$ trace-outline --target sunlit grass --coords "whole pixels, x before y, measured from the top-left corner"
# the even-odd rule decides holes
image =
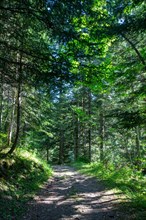
[[[133,170],[127,166],[125,166],[118,168],[115,167],[111,164],[105,167],[102,163],[93,163],[89,164],[77,163],[75,164],[74,164],[81,172],[87,174],[87,175],[91,175],[100,179],[104,181],[106,186],[110,188],[114,188],[120,190],[127,197],[127,201],[131,201],[133,206],[137,207],[146,208],[146,177],[144,177],[140,171]]]
[[[25,151],[27,150],[18,150],[13,158],[14,159],[9,158],[9,166],[7,170],[7,175],[1,178],[0,181],[0,196],[1,194],[0,203],[0,219],[6,220],[17,219],[15,220],[20,219],[21,213],[24,211],[25,203],[34,196],[43,183],[51,176],[52,172],[52,170],[48,164],[43,161],[38,157],[36,153]],[[11,160],[13,160],[12,164]]]

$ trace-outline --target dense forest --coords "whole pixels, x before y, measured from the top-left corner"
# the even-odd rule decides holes
[[[144,1],[118,1],[1,1],[1,52],[0,109],[0,132],[1,139],[0,146],[3,157],[13,153],[17,147],[30,147],[43,153],[49,161],[57,163],[69,162],[78,159],[89,161],[101,160],[108,164],[110,160],[114,163],[125,162],[141,166],[144,161],[146,153],[145,147],[146,143],[146,108],[146,79],[145,73],[146,67],[145,58],[146,54],[145,27],[145,6]]]
[[[144,174],[146,173],[146,30],[146,4],[144,0],[77,0],[73,1],[69,0],[1,0],[0,5],[1,30],[0,43],[0,147],[0,175],[5,178],[7,169],[14,163],[14,159],[21,151],[34,152],[49,163],[54,164],[61,164],[77,162],[101,162],[106,169],[109,164],[117,168],[127,166]]]

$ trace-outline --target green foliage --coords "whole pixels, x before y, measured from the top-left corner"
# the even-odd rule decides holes
[[[25,146],[29,151],[38,152],[44,158],[54,163],[72,162],[75,158],[81,163],[90,161],[91,157],[94,162],[99,158],[109,165],[97,164],[85,165],[84,170],[104,180],[111,185],[118,187],[137,203],[145,203],[144,179],[141,174],[127,167],[121,167],[123,162],[131,166],[135,165],[139,168],[146,168],[145,160],[146,150],[145,132],[146,112],[145,108],[146,100],[146,87],[145,60],[146,56],[145,10],[146,5],[144,1],[131,0],[127,1],[120,0],[110,1],[106,0],[78,1],[67,0],[57,1],[17,1],[3,1],[0,7],[2,23],[1,27],[2,33],[0,40],[1,51],[0,60],[2,64],[2,73],[0,79],[0,147],[3,151],[11,147],[15,139],[15,133],[19,125],[20,129],[19,135],[21,154],[17,151],[7,172],[8,183],[3,179],[4,193],[13,198],[14,203],[24,199],[28,188],[32,192],[36,190],[40,182],[47,176],[46,171],[34,157],[26,155],[23,158],[21,146]],[[17,87],[21,80],[21,90],[20,94],[21,106],[21,123],[17,125]]]
[[[105,166],[103,163],[93,163],[89,164],[79,163],[75,163],[74,166],[78,168],[81,172],[91,175],[103,180],[107,186],[107,187],[114,188],[118,189],[126,195],[127,201],[127,202],[131,202],[133,206],[141,208],[146,208],[146,191],[145,187],[146,183],[146,177],[142,175],[141,171],[138,171],[131,168],[127,165],[118,167],[116,167],[112,164],[109,164]]]
[[[77,165],[75,166],[80,166],[84,164],[89,162],[89,159],[85,157],[85,155],[81,156],[79,156],[77,160],[74,162],[72,163],[75,164]]]
[[[6,143],[7,134],[0,132],[0,151],[1,151]],[[2,148],[2,149],[1,150],[1,148]]]
[[[52,171],[49,165],[42,161],[35,153],[24,150],[20,149],[22,150],[17,151],[14,157],[10,158],[3,162],[7,163],[7,167],[5,169],[5,175],[1,176],[0,181],[0,189],[1,193],[0,206],[0,218],[7,220],[17,219],[19,220],[21,215],[24,211],[26,202],[31,199],[32,199],[40,187],[43,183],[45,181],[49,178],[52,172]]]

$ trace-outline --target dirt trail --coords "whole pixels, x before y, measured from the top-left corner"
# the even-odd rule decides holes
[[[22,220],[112,220],[120,220],[118,219],[124,220],[129,219],[125,214],[121,212],[119,208],[120,200],[118,196],[112,190],[108,190],[99,182],[95,178],[84,176],[79,173],[73,168],[66,166],[54,166],[54,177],[47,183],[43,187],[35,198],[28,205],[28,211]]]

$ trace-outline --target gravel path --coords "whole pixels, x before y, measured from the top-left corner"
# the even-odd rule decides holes
[[[83,175],[77,172],[74,168],[66,166],[54,166],[54,175],[52,179],[48,181],[33,200],[28,205],[28,211],[22,219],[25,220],[112,220],[120,220],[118,219],[124,220],[129,219],[126,215],[121,212],[119,208],[120,200],[118,196],[111,190],[107,190],[101,183],[94,178]]]

